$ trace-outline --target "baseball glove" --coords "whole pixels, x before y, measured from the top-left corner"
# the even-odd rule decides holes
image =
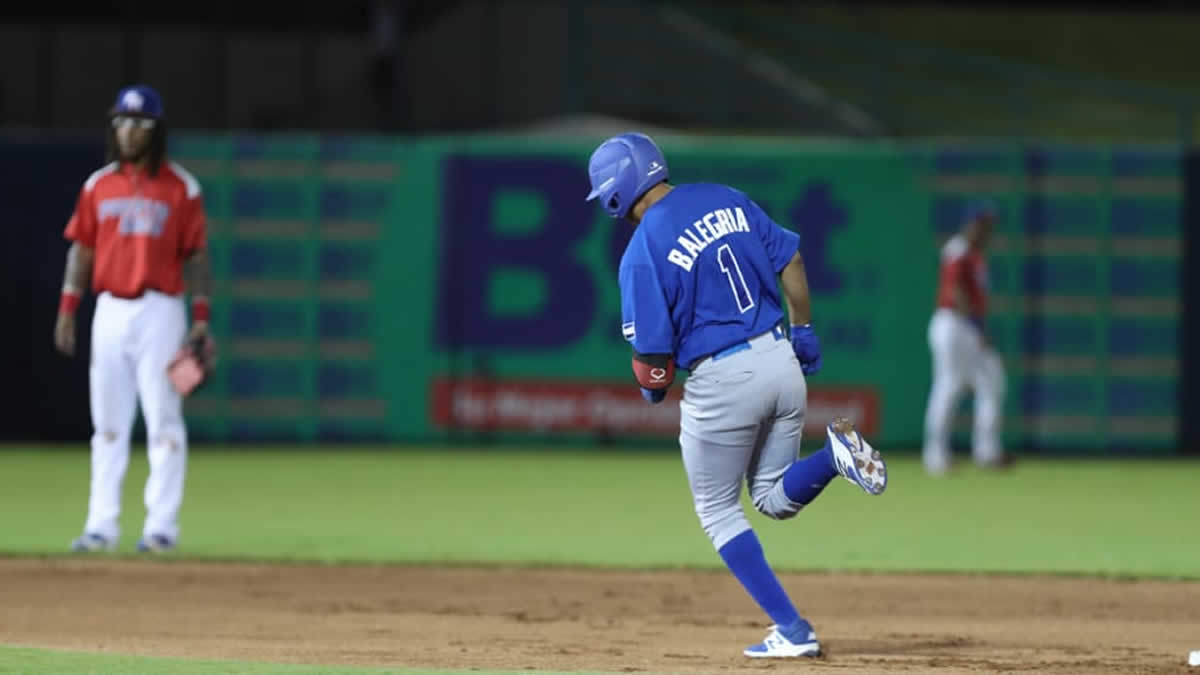
[[[182,395],[186,397],[203,386],[215,368],[216,362],[216,345],[209,335],[200,335],[186,342],[175,355],[168,366],[168,375],[173,387]]]

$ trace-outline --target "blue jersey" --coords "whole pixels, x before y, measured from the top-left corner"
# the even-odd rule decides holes
[[[646,211],[623,255],[619,270],[623,335],[639,354],[673,354],[679,367],[689,368],[702,358],[771,329],[783,318],[777,276],[799,250],[799,235],[778,225],[744,193],[721,184],[679,184]]]

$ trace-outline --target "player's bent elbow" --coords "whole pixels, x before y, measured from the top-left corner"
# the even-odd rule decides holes
[[[636,379],[641,387],[651,390],[665,390],[672,384],[675,374],[675,365],[673,357],[669,354],[641,354],[635,352],[632,361],[632,366]]]

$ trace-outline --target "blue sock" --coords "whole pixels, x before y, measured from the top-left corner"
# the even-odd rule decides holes
[[[780,631],[789,636],[797,632],[802,620],[766,560],[760,543],[753,530],[747,529],[736,536],[719,549],[719,553],[728,567],[756,602],[778,626]]]
[[[834,463],[832,450],[827,439],[824,448],[809,456],[796,461],[786,469],[782,478],[784,494],[793,502],[804,504],[812,502],[838,473]]]

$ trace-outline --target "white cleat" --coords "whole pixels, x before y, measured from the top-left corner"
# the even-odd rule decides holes
[[[887,485],[886,467],[879,452],[871,447],[855,429],[853,423],[846,418],[836,418],[826,429],[838,473],[849,481],[857,485],[870,495],[877,495],[883,493]]]
[[[81,553],[111,552],[115,550],[117,542],[97,533],[86,533],[72,541],[71,552]]]
[[[819,657],[821,653],[821,648],[814,631],[808,626],[807,640],[799,643],[794,643],[780,633],[776,626],[770,626],[770,632],[762,643],[746,648],[743,652],[745,656],[752,658],[782,658]]]

